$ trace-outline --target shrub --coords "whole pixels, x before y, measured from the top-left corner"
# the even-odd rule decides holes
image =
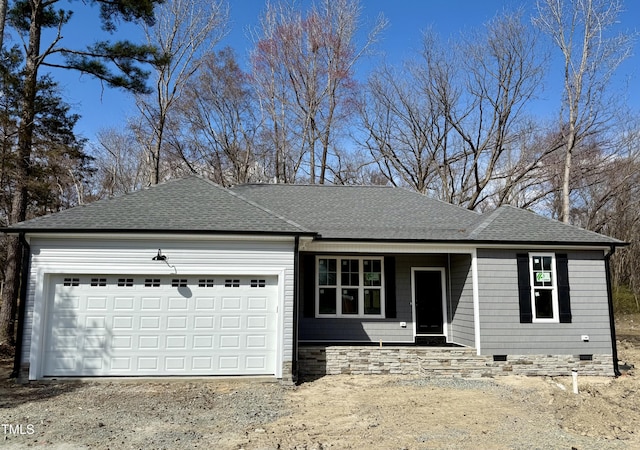
[[[640,307],[637,296],[634,293],[628,286],[618,286],[613,289],[613,300],[614,312],[617,314],[627,314],[640,312]]]

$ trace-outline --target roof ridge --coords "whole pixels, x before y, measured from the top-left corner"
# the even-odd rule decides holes
[[[226,192],[231,195],[261,210],[274,217],[284,221],[289,224],[297,228],[306,233],[313,233],[313,231],[308,229],[294,221],[274,212],[267,208],[253,201],[248,199],[241,195],[229,189],[215,185]]]
[[[557,219],[540,214],[537,213],[528,209],[518,208],[511,205],[501,205],[508,207],[517,211],[520,211],[535,215],[536,216],[545,220],[556,223],[561,225],[570,227],[580,231],[589,233],[594,234],[599,236],[603,236],[620,241],[619,239],[611,237],[583,227],[570,223],[566,223]]]
[[[499,217],[509,210],[522,215],[527,214],[532,216],[532,219],[545,221],[549,223],[572,229],[577,232],[599,237],[604,237],[616,242],[624,242],[617,239],[579,226],[574,224],[562,222],[562,221],[549,217],[528,209],[519,208],[509,204],[505,204],[500,206],[490,213],[489,217],[479,223],[473,231],[469,234],[469,238],[474,240]]]
[[[451,207],[481,216],[483,215],[477,211],[466,208],[462,206],[445,201],[411,189],[407,187],[401,186],[389,186],[392,188],[399,189],[412,194],[418,195],[422,197],[431,201],[437,202],[448,207]]]
[[[503,206],[509,206],[507,205],[502,205],[497,208],[489,213],[488,213],[486,217],[481,213],[481,217],[485,217],[484,219],[479,222],[476,226],[468,235],[469,239],[473,240],[485,229],[500,215],[500,211],[502,210]]]
[[[368,185],[352,184],[325,184],[297,183],[261,183],[257,182],[255,183],[245,183],[234,185],[233,188],[237,187],[250,186],[273,186],[296,187],[300,186],[303,187],[331,188],[378,188],[393,189],[397,186],[382,185],[366,184]]]

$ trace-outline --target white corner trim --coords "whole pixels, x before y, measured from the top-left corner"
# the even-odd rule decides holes
[[[479,290],[477,254],[477,250],[473,248],[471,264],[472,268],[472,293],[473,299],[474,321],[475,341],[475,345],[477,352],[477,356],[481,355],[481,342],[480,319]]]

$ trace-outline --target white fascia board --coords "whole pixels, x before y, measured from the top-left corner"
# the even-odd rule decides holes
[[[520,250],[524,249],[556,251],[567,250],[594,250],[609,251],[611,246],[607,244],[597,245],[590,245],[586,246],[584,245],[567,243],[559,244],[525,244],[515,243],[491,244],[484,243],[473,246],[477,249],[515,249]]]
[[[445,243],[398,242],[374,242],[352,241],[310,241],[312,242],[305,242],[304,248],[301,244],[300,251],[342,253],[348,252],[355,253],[446,253],[469,254],[473,252],[474,247],[467,244]]]
[[[411,242],[335,241],[313,240],[309,238],[300,241],[300,250],[311,252],[330,252],[341,253],[345,252],[362,253],[373,253],[377,252],[390,253],[436,253],[469,254],[478,249],[522,249],[558,251],[563,250],[587,250],[610,251],[610,246],[606,244],[585,246],[585,245],[567,243],[562,245],[556,244],[492,243],[475,244],[467,242],[463,243],[447,242],[441,243]]]

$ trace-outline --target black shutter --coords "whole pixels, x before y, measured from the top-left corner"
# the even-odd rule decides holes
[[[520,323],[532,323],[531,287],[530,285],[529,258],[528,254],[516,254],[517,262],[518,285],[519,295]]]
[[[315,277],[315,255],[309,254],[303,255],[303,278],[302,283],[303,291],[302,289],[303,297],[303,317],[315,317],[315,298],[316,294]]]
[[[572,319],[570,304],[570,293],[568,267],[568,258],[567,254],[556,254],[556,266],[558,294],[559,319],[560,323],[571,323]]]
[[[395,275],[396,277],[395,264],[395,257],[388,256],[384,258],[385,293],[385,305],[386,309],[385,316],[387,318],[397,318],[396,305],[396,282]]]

